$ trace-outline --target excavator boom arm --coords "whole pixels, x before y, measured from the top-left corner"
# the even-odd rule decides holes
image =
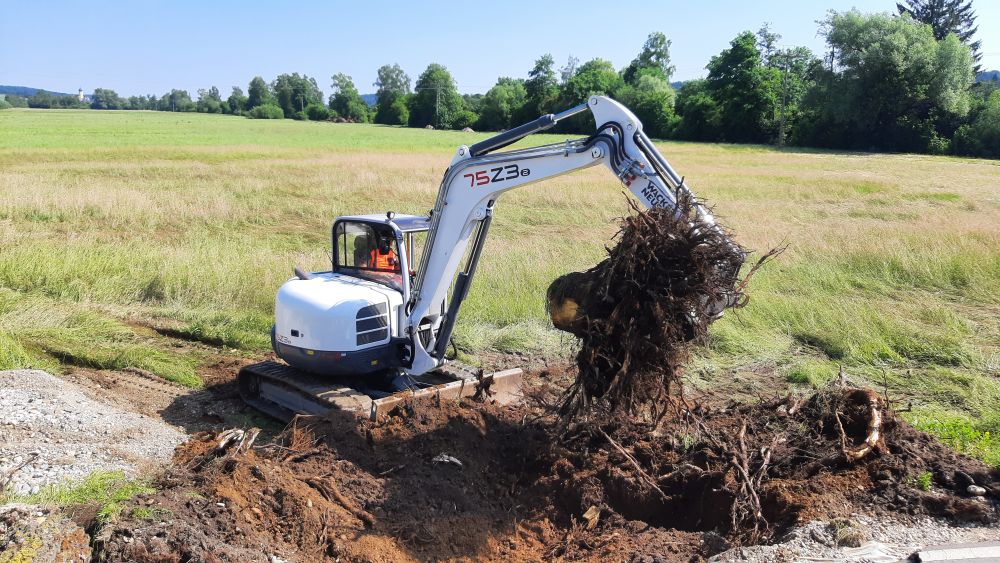
[[[410,342],[406,372],[418,376],[444,363],[444,353],[462,302],[466,296],[487,235],[496,201],[503,192],[601,163],[620,179],[644,207],[674,207],[677,190],[686,191],[687,187],[642,131],[642,124],[627,108],[609,98],[594,95],[584,104],[558,114],[545,116],[469,147],[461,146],[444,176],[432,214],[431,227],[407,310]],[[588,138],[524,149],[492,153],[528,135],[550,128],[559,121],[589,109],[598,125],[596,133]],[[713,225],[711,214],[699,204],[697,211],[703,221]],[[458,272],[471,240],[473,245],[463,272]],[[447,311],[442,310],[451,286],[452,294]]]

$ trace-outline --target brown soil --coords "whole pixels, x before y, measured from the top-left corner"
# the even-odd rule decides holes
[[[89,561],[92,553],[89,543],[89,538],[82,528],[66,517],[57,508],[23,504],[0,505],[0,561],[14,563],[24,561],[67,563],[77,561]]]
[[[731,545],[766,541],[799,521],[874,510],[937,515],[961,522],[996,522],[1000,475],[978,462],[958,455],[890,415],[886,417],[876,448],[856,462],[844,455],[864,445],[868,419],[864,403],[848,391],[830,390],[804,403],[790,399],[713,408],[685,405],[658,426],[614,415],[564,426],[542,403],[556,404],[558,394],[534,389],[532,405],[504,409],[482,403],[405,405],[377,423],[342,414],[323,420],[301,419],[272,444],[218,450],[216,434],[202,433],[177,449],[173,466],[158,480],[158,494],[137,498],[124,517],[99,538],[100,555],[108,560],[167,561],[266,561],[271,554],[287,561],[548,560],[686,561],[710,555]],[[760,520],[750,513],[738,470],[746,466],[760,500]],[[987,488],[987,498],[970,498],[961,493],[969,480]],[[917,479],[923,472],[931,472],[933,489],[920,491]]]
[[[241,367],[253,361],[249,359],[224,356],[220,356],[199,368],[199,375],[207,386],[202,389],[192,389],[163,379],[142,369],[130,368],[122,370],[99,370],[75,367],[64,377],[79,387],[87,396],[97,401],[151,417],[155,417],[188,433],[244,426],[249,423],[268,424],[262,417],[258,417],[240,400],[234,377]],[[280,426],[268,426],[272,434],[280,430]]]

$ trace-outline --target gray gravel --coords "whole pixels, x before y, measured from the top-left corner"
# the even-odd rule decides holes
[[[747,562],[752,563],[793,562],[805,561],[814,562],[896,562],[905,560],[916,551],[933,546],[957,543],[971,543],[1000,540],[1000,528],[996,524],[989,526],[955,526],[943,520],[928,517],[894,518],[883,516],[876,518],[865,515],[855,515],[850,519],[863,534],[861,545],[854,547],[836,545],[836,534],[830,522],[814,521],[792,530],[778,544],[731,549],[708,560],[713,563]]]
[[[135,476],[169,460],[176,445],[186,439],[184,434],[159,420],[101,403],[87,397],[74,385],[60,378],[39,370],[0,371],[0,477],[26,460],[33,460],[14,474],[10,489],[16,494],[37,493],[41,487],[70,480],[79,480],[96,470],[123,471],[129,476]]]

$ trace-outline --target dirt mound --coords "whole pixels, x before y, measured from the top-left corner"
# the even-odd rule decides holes
[[[871,441],[871,406],[881,407],[873,393],[836,390],[804,402],[787,399],[749,406],[732,405],[712,410],[693,406],[657,426],[610,415],[600,424],[564,424],[537,407],[499,408],[479,403],[405,405],[377,422],[341,415],[323,420],[303,420],[287,429],[277,444],[251,447],[230,435],[201,434],[177,450],[174,466],[158,481],[159,493],[139,500],[101,540],[104,558],[144,561],[211,561],[266,560],[271,554],[287,561],[534,560],[557,558],[596,560],[686,560],[715,553],[731,545],[764,541],[802,519],[827,518],[871,508],[941,515],[959,521],[996,521],[1000,476],[982,464],[957,455],[881,410],[879,434]],[[956,492],[969,479],[988,490],[985,497],[968,497]],[[928,471],[931,491],[920,490]]]
[[[563,414],[570,417],[586,409],[594,400],[601,399],[613,409],[632,410],[640,404],[662,407],[687,357],[687,343],[706,334],[709,325],[727,307],[742,306],[746,301],[739,273],[747,252],[733,242],[730,231],[703,218],[695,201],[687,192],[678,192],[676,208],[655,208],[641,211],[631,202],[633,212],[622,220],[614,247],[607,250],[607,258],[589,270],[558,277],[547,290],[548,310],[555,326],[580,337],[580,349],[577,356],[578,376],[562,403]]]
[[[751,405],[733,405],[701,413],[698,407],[686,409],[669,425],[645,425],[629,419],[605,415],[600,426],[590,421],[570,426],[561,444],[552,484],[571,511],[594,505],[607,507],[615,513],[656,526],[684,530],[715,530],[731,544],[747,545],[767,541],[799,522],[849,515],[862,509],[940,516],[959,522],[993,522],[998,518],[994,503],[1000,499],[1000,473],[977,461],[959,455],[883,410],[878,396],[869,390],[828,390],[802,402],[790,398]],[[974,482],[988,490],[984,497],[968,497],[967,485]]]

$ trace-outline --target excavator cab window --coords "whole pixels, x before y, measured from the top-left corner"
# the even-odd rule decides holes
[[[399,249],[394,233],[390,228],[368,223],[347,221],[340,221],[334,232],[336,252],[334,271],[373,280],[391,286],[398,286],[401,282],[401,267]]]

